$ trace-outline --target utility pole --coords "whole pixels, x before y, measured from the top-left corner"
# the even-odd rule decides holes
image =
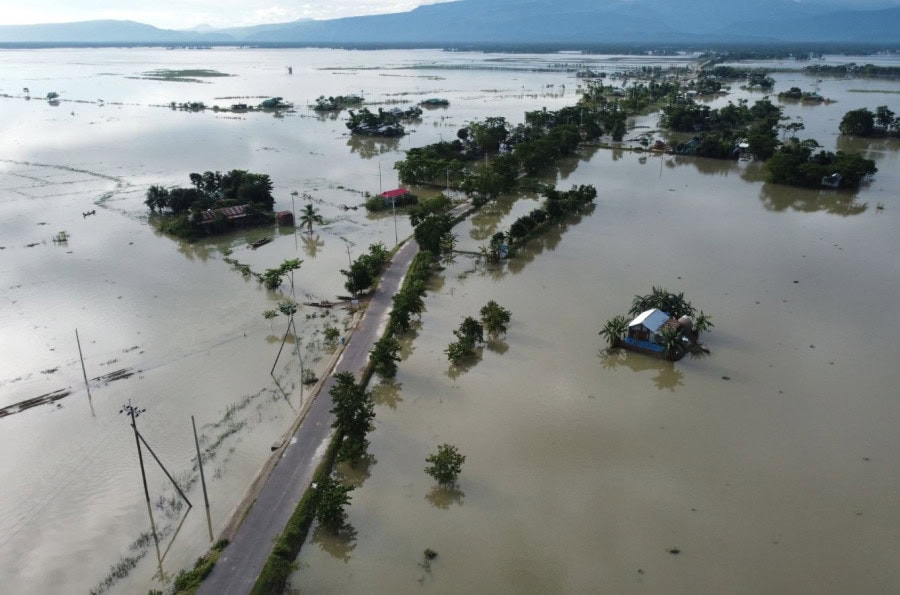
[[[209,531],[210,541],[211,543],[214,539],[211,521],[211,516],[206,483],[205,484],[205,479],[201,454],[194,416],[192,414],[191,418],[197,456],[198,465],[203,492]]]
[[[140,409],[132,405],[129,398],[129,403],[121,408],[119,413],[127,413],[130,417],[136,443],[146,503],[152,532],[156,546],[157,556],[160,567],[160,576],[163,575],[159,545],[159,540],[152,511],[142,453],[138,431],[136,427],[136,418],[147,409]]]
[[[345,242],[347,252],[348,256],[348,267],[352,267],[351,255],[351,251],[350,250],[351,246],[355,246],[355,244],[346,238],[342,237],[340,239]]]
[[[86,388],[89,399],[90,401],[91,396],[89,384],[83,359],[82,348],[81,350],[80,340],[77,328],[75,330],[76,338],[83,375]]]
[[[398,235],[397,225],[397,221],[395,207],[395,198],[393,195],[391,199],[392,201],[392,212],[395,231],[395,248],[399,244]]]
[[[139,461],[146,501],[149,511],[150,509],[150,501],[148,488],[140,443],[139,435],[136,426],[136,418],[142,413],[147,410],[133,407],[129,398],[129,403],[121,408],[120,413],[127,413],[130,417],[133,430],[136,442],[136,446],[139,458]],[[152,514],[151,521],[152,523]]]

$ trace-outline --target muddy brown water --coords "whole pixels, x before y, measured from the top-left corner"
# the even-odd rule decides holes
[[[842,113],[854,107],[895,104],[897,94],[851,92],[861,86],[897,91],[897,83],[848,81],[821,92],[840,101],[829,106],[788,107],[826,147],[865,150],[880,166],[875,182],[857,193],[803,191],[764,184],[757,166],[592,149],[560,166],[558,184],[593,183],[600,193],[595,210],[538,240],[511,263],[490,270],[461,255],[436,279],[418,335],[409,344],[395,386],[377,388],[378,414],[371,449],[376,461],[360,474],[348,516],[356,537],[337,539],[317,529],[302,552],[293,585],[310,592],[401,591],[728,591],[883,592],[896,582],[896,447],[897,323],[887,304],[897,289],[898,146],[895,142],[846,140],[834,134]],[[191,563],[209,544],[188,419],[195,414],[208,461],[214,528],[218,530],[301,403],[297,356],[285,357],[276,372],[286,395],[267,376],[286,324],[260,315],[291,292],[267,293],[222,262],[222,247],[257,271],[297,256],[305,261],[293,280],[298,301],[328,299],[343,291],[339,268],[373,241],[394,245],[393,219],[340,208],[362,202],[361,192],[398,184],[391,165],[409,148],[452,137],[466,121],[499,114],[517,123],[525,110],[574,104],[577,81],[571,73],[526,71],[575,60],[572,56],[218,49],[206,51],[104,50],[8,52],[0,63],[4,140],[0,154],[0,329],[0,406],[71,386],[72,396],[0,420],[0,572],[16,592],[141,591],[160,587],[155,544],[151,541],[132,434],[119,410],[129,398],[147,409],[138,426],[196,505],[175,536],[183,512],[159,470],[147,465],[154,508],[166,576]],[[189,246],[158,235],[146,223],[142,192],[152,183],[187,185],[188,172],[236,167],[271,174],[280,208],[291,208],[291,191],[310,192],[328,222],[311,237],[256,229]],[[605,354],[597,329],[655,283],[678,290],[714,317],[709,357],[670,365],[630,354]],[[317,118],[302,105],[318,96],[361,92],[385,106],[441,95],[451,100],[450,109],[428,111],[409,137],[396,141],[350,140],[341,119]],[[469,370],[450,370],[442,352],[458,322],[492,297],[514,312],[509,334]],[[500,201],[457,229],[461,249],[477,250],[489,235],[537,205],[535,196]],[[188,113],[153,106],[191,100],[225,104],[264,94],[294,101],[298,110],[287,115]],[[422,470],[427,452],[446,440],[468,455],[458,492],[437,492]],[[321,368],[327,356],[320,329],[345,318],[305,307],[299,325],[304,365]],[[211,68],[237,75],[200,84],[130,79],[155,68]],[[89,378],[130,367],[136,375],[84,390],[73,329],[79,328]],[[625,58],[584,57],[608,68],[646,63]],[[428,573],[419,564],[426,546],[439,552]],[[277,238],[254,252],[246,244],[264,234]],[[38,99],[51,90],[61,93],[60,106]],[[133,566],[124,578],[113,580],[112,566]],[[429,63],[480,68],[405,68]],[[64,246],[51,241],[63,229],[72,236]],[[409,224],[400,217],[396,234],[409,235]],[[634,123],[656,127],[652,116]]]

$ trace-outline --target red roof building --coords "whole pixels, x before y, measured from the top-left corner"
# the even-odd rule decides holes
[[[386,199],[397,198],[404,196],[408,193],[408,190],[403,188],[399,188],[392,190],[382,192],[379,196]]]

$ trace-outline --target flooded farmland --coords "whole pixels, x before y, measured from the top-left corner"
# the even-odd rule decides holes
[[[352,478],[359,486],[348,509],[353,534],[337,538],[314,528],[291,584],[304,592],[812,592],[889,592],[899,579],[896,526],[898,382],[892,297],[900,290],[898,199],[900,142],[840,139],[836,127],[847,110],[887,104],[900,113],[896,81],[826,80],[819,91],[837,104],[784,106],[826,149],[863,150],[880,168],[875,180],[857,193],[808,191],[765,184],[758,165],[592,149],[558,167],[557,185],[595,184],[597,209],[547,234],[502,267],[488,267],[460,254],[434,282],[419,329],[409,342],[395,384],[376,387],[377,426],[370,436],[373,464]],[[342,207],[360,205],[363,193],[397,186],[393,165],[405,149],[452,137],[468,120],[500,115],[517,124],[526,110],[573,105],[578,81],[562,64],[577,57],[381,51],[103,49],[4,52],[0,66],[4,137],[0,154],[0,354],[0,408],[68,387],[70,396],[0,419],[0,571],[14,592],[145,592],[193,561],[209,544],[189,417],[198,419],[216,533],[301,405],[298,354],[279,360],[275,383],[269,374],[286,322],[261,316],[291,291],[268,292],[223,262],[223,248],[258,271],[297,256],[305,261],[293,280],[297,299],[328,299],[343,292],[340,268],[374,241],[394,246],[394,220]],[[273,230],[252,230],[189,246],[153,232],[142,201],[149,184],[188,185],[189,172],[236,168],[270,174],[279,208],[291,208],[291,192],[310,193],[327,221],[311,238],[285,231],[255,251],[247,243]],[[708,357],[671,364],[604,350],[598,328],[655,284],[681,292],[714,318]],[[340,118],[318,117],[306,107],[316,96],[358,93],[384,107],[441,95],[451,107],[426,113],[407,138],[386,141],[350,139]],[[513,311],[511,331],[468,370],[450,369],[443,351],[462,317],[474,314],[490,298]],[[159,557],[150,530],[130,428],[120,409],[129,400],[146,409],[137,425],[195,505],[186,512],[159,469],[148,464],[151,499],[161,539]],[[499,200],[456,228],[460,249],[473,251],[538,203],[528,195]],[[303,309],[297,343],[304,364],[320,371],[329,357],[320,329],[346,323],[346,313]],[[251,102],[278,95],[297,107],[279,119],[269,114],[192,113],[168,108],[170,101]],[[457,491],[438,491],[423,471],[425,457],[441,441],[456,444],[467,457]],[[142,74],[159,68],[208,68],[232,75],[197,83],[149,80]],[[815,83],[798,73],[778,73],[776,90]],[[75,338],[77,327],[92,388],[87,398]],[[586,57],[611,70],[634,59]],[[421,563],[425,547],[439,552],[427,569]],[[410,235],[408,220],[400,216],[396,235]],[[121,369],[132,374],[117,381],[100,378]],[[50,90],[61,94],[58,106],[42,99]],[[737,91],[724,101],[760,95]],[[655,116],[634,122],[655,129]]]

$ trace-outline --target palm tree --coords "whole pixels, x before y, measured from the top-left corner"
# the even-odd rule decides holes
[[[715,326],[711,320],[712,316],[705,314],[701,309],[694,323],[694,328],[695,332],[699,335],[700,333],[707,332],[711,328]]]
[[[683,348],[681,342],[681,335],[678,327],[667,326],[660,330],[661,344],[664,348],[664,353],[666,358],[672,361],[678,359]]]
[[[300,227],[306,226],[308,234],[312,234],[314,223],[320,225],[324,224],[324,220],[315,207],[311,204],[305,204],[301,212],[300,219]]]
[[[628,326],[627,319],[623,316],[619,315],[607,321],[598,334],[606,338],[610,348],[616,348],[621,342],[622,338],[627,331]]]

